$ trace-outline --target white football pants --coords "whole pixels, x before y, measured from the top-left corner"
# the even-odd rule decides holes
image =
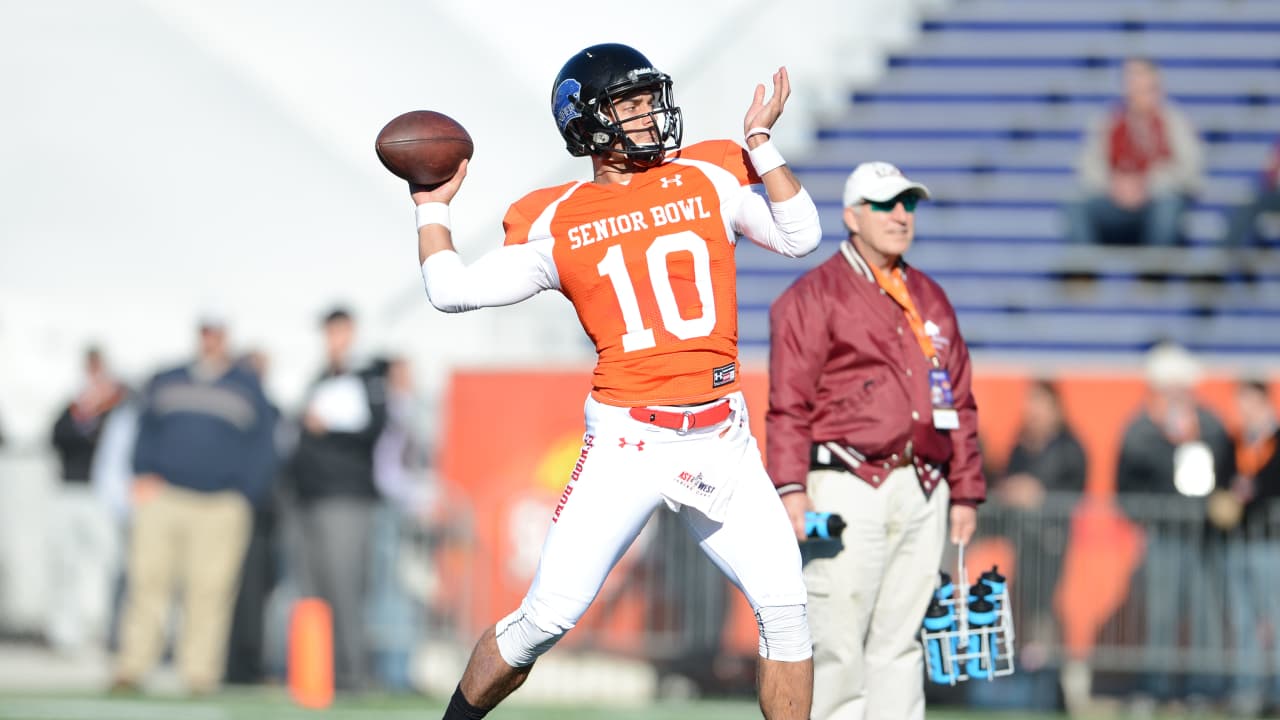
[[[734,410],[723,423],[682,433],[633,420],[627,408],[606,405],[589,398],[585,405],[586,427],[583,449],[545,540],[537,573],[521,607],[539,628],[570,629],[588,608],[609,573],[646,524],[653,510],[664,503],[663,484],[685,472],[715,474],[728,478],[732,488],[721,523],[713,522],[702,512],[686,505],[678,512],[704,552],[745,595],[753,609],[765,606],[803,605],[806,597],[798,546],[785,510],[764,468],[757,443],[751,435],[741,392],[727,396]],[[707,457],[733,467],[698,467],[698,459]],[[516,650],[504,647],[501,636],[498,643],[509,663]],[[669,408],[678,412],[697,408]]]

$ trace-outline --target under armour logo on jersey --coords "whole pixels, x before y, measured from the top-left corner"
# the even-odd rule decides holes
[[[660,178],[660,181],[664,189],[668,188],[671,184],[678,187],[683,185],[682,184],[681,174],[676,174],[672,176]]]
[[[644,447],[644,440],[641,440],[634,443],[629,442],[624,438],[619,438],[619,447],[624,448],[629,445],[636,447],[638,451],[643,451]]]

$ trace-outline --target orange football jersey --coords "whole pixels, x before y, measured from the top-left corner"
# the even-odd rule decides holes
[[[507,245],[552,238],[552,255],[562,291],[575,308],[583,328],[594,343],[598,354],[592,389],[597,400],[618,405],[679,404],[709,401],[738,389],[735,236],[725,209],[736,206],[750,185],[761,183],[742,147],[728,140],[697,143],[672,155],[663,165],[633,175],[630,184],[571,183],[532,192],[512,205],[503,219]]]

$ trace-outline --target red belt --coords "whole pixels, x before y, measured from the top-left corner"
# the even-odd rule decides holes
[[[696,412],[691,411],[679,412],[667,411],[644,407],[638,407],[630,409],[630,414],[633,419],[665,428],[685,431],[698,427],[706,427],[713,426],[725,420],[731,413],[730,403],[726,400],[703,410]]]

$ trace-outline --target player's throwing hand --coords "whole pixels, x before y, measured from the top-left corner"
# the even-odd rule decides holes
[[[467,173],[469,160],[463,159],[460,164],[456,173],[447,181],[439,185],[429,186],[410,183],[410,192],[416,206],[432,202],[438,202],[448,204],[456,194]]]

